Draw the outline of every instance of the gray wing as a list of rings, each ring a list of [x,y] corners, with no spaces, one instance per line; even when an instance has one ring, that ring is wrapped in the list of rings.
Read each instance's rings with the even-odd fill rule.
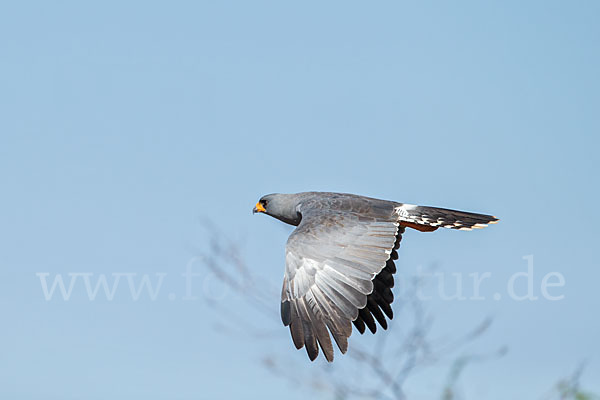
[[[367,308],[367,301],[374,288],[373,279],[382,271],[398,243],[399,224],[393,216],[367,218],[357,213],[327,210],[314,210],[303,214],[301,223],[289,237],[286,247],[286,268],[282,293],[281,315],[284,325],[289,326],[294,344],[299,349],[305,346],[310,359],[314,360],[318,354],[320,345],[327,360],[333,361],[333,348],[329,331],[343,354],[347,349],[347,338],[352,334],[352,321],[359,319],[359,310]]]

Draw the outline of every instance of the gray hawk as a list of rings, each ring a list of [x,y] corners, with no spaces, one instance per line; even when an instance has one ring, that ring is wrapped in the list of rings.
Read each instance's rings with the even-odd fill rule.
[[[298,350],[305,347],[311,361],[316,359],[321,348],[326,359],[333,362],[332,336],[342,354],[346,353],[353,324],[362,335],[366,327],[374,334],[377,329],[376,320],[383,329],[387,329],[386,318],[393,319],[392,307],[395,264],[402,235],[407,227],[426,232],[433,231],[440,227],[461,230],[468,230],[485,227],[499,221],[495,216],[394,202],[350,194],[322,192],[305,192],[294,194],[271,194],[263,196],[254,207],[253,212],[264,213],[296,227],[289,237],[286,246],[286,264],[281,299],[281,317],[284,325],[289,327],[294,344]]]

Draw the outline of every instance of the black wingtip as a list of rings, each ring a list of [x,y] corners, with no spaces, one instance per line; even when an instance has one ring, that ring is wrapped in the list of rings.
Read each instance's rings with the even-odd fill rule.
[[[308,343],[307,342],[305,347],[308,355],[311,362],[315,360],[317,357],[319,353],[318,347],[316,346],[317,345],[313,346]]]
[[[360,317],[371,332],[371,333],[375,334],[377,330],[377,326],[370,311],[369,311],[367,307],[365,307],[359,311],[359,315]]]
[[[352,321],[355,327],[356,327],[360,334],[364,334],[365,330],[365,325],[363,320],[359,317],[356,320]]]
[[[281,303],[281,318],[284,325],[285,326],[289,326],[291,322],[291,317],[290,302],[286,300]]]
[[[334,359],[333,350],[333,349],[330,351],[326,351],[326,350],[322,348],[323,352],[324,355],[327,361],[327,362],[332,363]]]

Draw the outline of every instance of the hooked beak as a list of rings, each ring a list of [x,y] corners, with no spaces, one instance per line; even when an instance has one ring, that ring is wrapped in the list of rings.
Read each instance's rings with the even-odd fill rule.
[[[257,213],[265,213],[266,211],[266,210],[263,205],[259,202],[258,202],[253,209],[253,214]]]

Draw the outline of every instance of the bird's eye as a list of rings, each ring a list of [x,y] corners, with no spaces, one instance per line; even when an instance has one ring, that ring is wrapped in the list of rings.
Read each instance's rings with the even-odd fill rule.
[[[261,200],[261,204],[266,207],[268,202],[267,200]]]

